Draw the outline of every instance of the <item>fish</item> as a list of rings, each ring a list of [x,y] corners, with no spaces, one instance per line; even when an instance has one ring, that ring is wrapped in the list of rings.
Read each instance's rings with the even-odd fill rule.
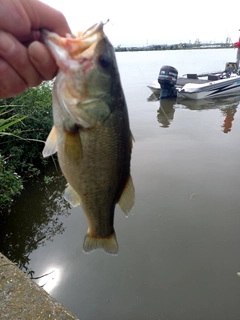
[[[130,129],[129,119],[125,96],[122,87],[116,59],[114,49],[103,30],[104,22],[100,22],[83,32],[78,32],[76,36],[70,35],[63,37],[44,29],[41,32],[43,39],[53,56],[59,68],[54,84],[52,93],[53,127],[46,141],[43,151],[43,157],[47,157],[57,152],[60,168],[67,181],[67,187],[64,193],[64,198],[74,207],[80,204],[88,221],[88,229],[83,242],[83,252],[89,253],[96,249],[101,248],[110,254],[114,255],[118,254],[118,244],[114,228],[114,215],[116,203],[120,206],[121,210],[127,215],[133,207],[135,199],[135,190],[130,170],[131,156],[134,139]]]

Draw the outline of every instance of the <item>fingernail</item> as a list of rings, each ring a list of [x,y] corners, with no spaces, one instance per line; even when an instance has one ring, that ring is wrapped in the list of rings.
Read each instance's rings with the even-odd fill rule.
[[[13,52],[16,46],[15,42],[11,35],[2,31],[0,31],[0,53],[1,51],[3,55],[9,54]]]
[[[33,41],[28,48],[28,51],[32,59],[33,59],[39,64],[37,65],[42,65],[42,66],[47,64],[49,60],[48,55],[44,54],[46,52],[44,52],[42,47],[43,45],[37,41]]]

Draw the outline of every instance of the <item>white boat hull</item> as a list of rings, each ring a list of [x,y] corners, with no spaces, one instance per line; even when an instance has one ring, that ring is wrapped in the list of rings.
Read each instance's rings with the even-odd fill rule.
[[[160,70],[158,80],[153,82],[152,84],[148,86],[155,95],[159,95],[159,99],[164,99],[176,97],[194,100],[208,99],[212,98],[225,97],[236,95],[240,95],[240,70],[238,67],[238,63],[232,62],[227,62],[224,71],[219,71],[215,72],[198,74],[192,73],[188,73],[178,78],[178,71],[173,67],[165,65]]]
[[[190,83],[186,84],[183,88],[178,91],[178,96],[182,98],[192,99],[194,100],[214,98],[221,97],[225,97],[233,95],[240,95],[240,76],[234,76],[229,78],[215,81],[211,81],[207,83],[203,84],[196,84]]]
[[[153,81],[150,85],[146,86],[155,94],[159,94],[158,95],[160,94],[160,89],[161,91],[160,85],[156,79],[155,81]]]
[[[226,97],[236,95],[240,95],[240,76],[233,75],[232,77],[224,79],[214,81],[210,81],[206,83],[202,84],[194,83],[189,83],[185,84],[182,88],[177,88],[178,92],[178,97],[188,99],[195,100],[215,98],[222,97]],[[157,80],[151,83],[148,87],[153,93],[159,97],[161,88]]]

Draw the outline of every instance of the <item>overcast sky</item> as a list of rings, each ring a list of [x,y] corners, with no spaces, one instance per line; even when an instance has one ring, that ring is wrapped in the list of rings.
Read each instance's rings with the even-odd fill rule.
[[[123,0],[119,1],[111,0],[41,0],[61,11],[66,17],[74,34],[78,30],[84,30],[100,20],[104,22],[110,19],[110,21],[105,27],[105,32],[114,46],[120,45],[125,46],[140,46],[154,44],[170,44],[184,42],[194,42],[197,38],[202,42],[225,42],[227,37],[231,38],[232,42],[237,42],[240,35],[239,28],[240,30],[239,6],[236,0],[221,1],[219,0],[202,0],[198,1],[188,0],[170,0],[166,1],[162,0]]]

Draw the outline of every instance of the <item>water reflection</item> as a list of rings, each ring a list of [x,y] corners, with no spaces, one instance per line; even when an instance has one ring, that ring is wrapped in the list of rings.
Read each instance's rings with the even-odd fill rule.
[[[45,245],[47,241],[53,241],[55,235],[63,233],[65,229],[61,220],[61,216],[68,216],[70,213],[70,205],[63,199],[62,194],[66,183],[60,172],[57,174],[55,169],[52,170],[50,174],[54,177],[47,183],[44,182],[43,176],[39,177],[38,181],[32,182],[26,185],[21,195],[17,200],[17,201],[8,212],[0,212],[0,237],[1,235],[0,251],[19,266],[23,271],[33,276],[34,271],[30,270],[28,266],[30,261],[29,255],[39,247]]]
[[[232,123],[234,119],[234,116],[237,111],[237,106],[231,106],[233,107],[228,107],[224,108],[221,110],[223,114],[225,117],[224,122],[222,126],[224,134],[230,132],[232,127]]]
[[[186,99],[177,100],[176,105],[181,106],[181,105],[191,110],[199,110],[197,111],[215,109],[219,108],[221,109],[227,107],[231,107],[238,106],[238,105],[240,101],[240,96],[235,97],[221,98],[217,99],[207,100],[203,99],[199,100],[184,100]]]
[[[159,122],[161,127],[166,128],[168,128],[169,127],[171,122],[173,121],[174,117],[175,110],[174,106],[176,102],[176,99],[171,99],[173,100],[160,100],[160,106],[157,112],[157,118]]]
[[[224,118],[224,119],[223,123],[221,127],[223,132],[228,134],[231,130],[233,124],[234,116],[237,111],[238,105],[239,105],[240,97],[228,97],[230,98],[211,100],[205,100],[189,101],[191,100],[182,101],[181,104],[189,109],[194,110],[207,110],[219,108],[221,112]]]
[[[61,276],[62,272],[60,268],[55,268],[49,267],[51,268],[47,268],[42,277],[35,278],[35,280],[40,279],[38,282],[38,285],[42,287],[49,293],[58,285],[61,279]]]
[[[223,132],[227,133],[231,132],[235,114],[239,105],[240,100],[240,96],[234,97],[229,97],[224,99],[204,100],[182,100],[184,99],[178,100],[177,98],[173,99],[161,100],[158,99],[155,94],[151,94],[147,100],[150,101],[159,101],[160,106],[157,112],[157,118],[159,123],[161,127],[165,128],[169,127],[174,118],[175,108],[185,108],[196,111],[215,109],[220,109],[224,119],[223,123],[221,127]]]

